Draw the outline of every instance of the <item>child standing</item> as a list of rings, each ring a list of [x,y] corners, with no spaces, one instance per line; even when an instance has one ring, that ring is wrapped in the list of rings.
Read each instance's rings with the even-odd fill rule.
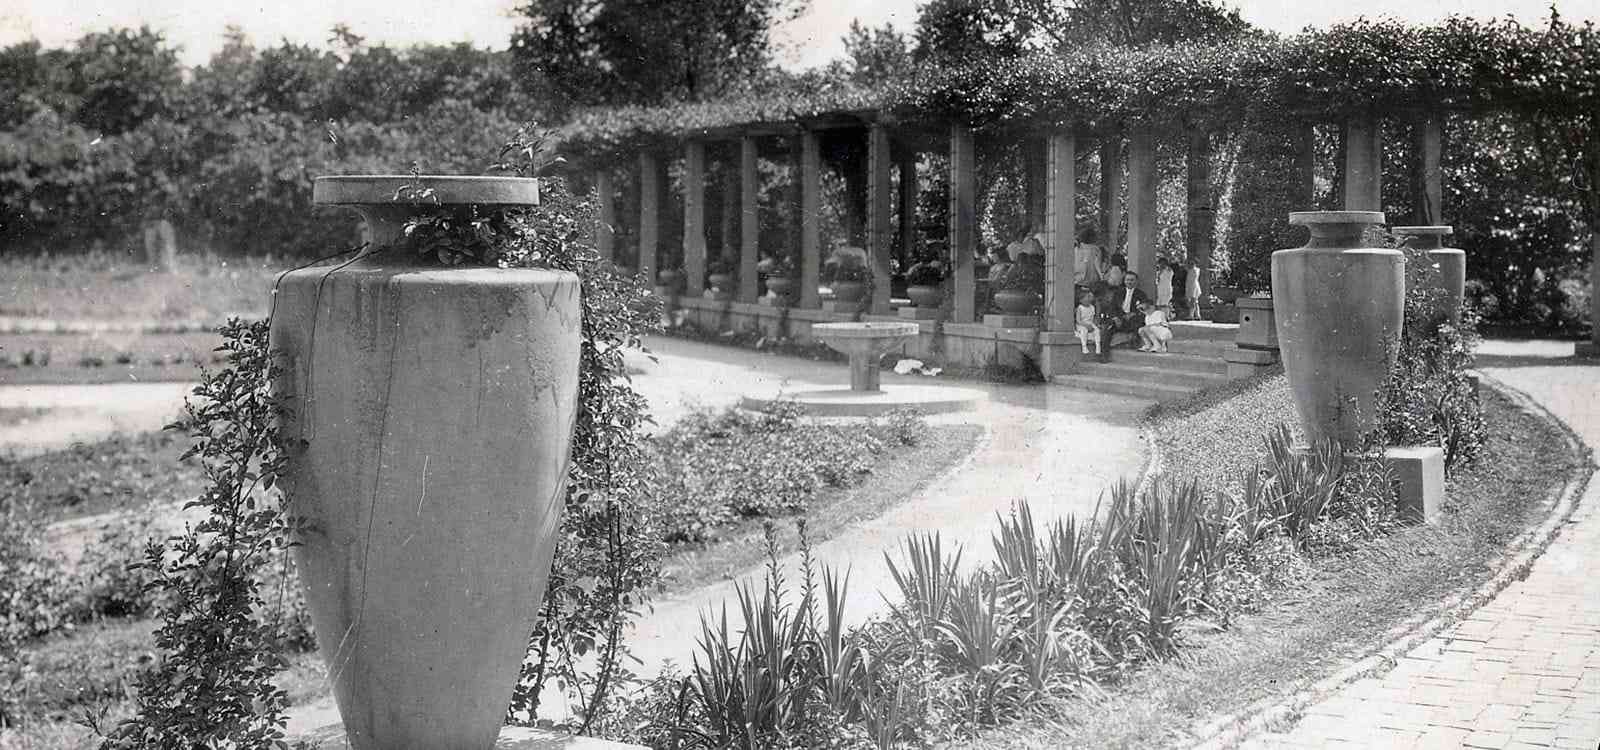
[[[1138,329],[1138,334],[1142,342],[1140,351],[1164,353],[1168,351],[1167,342],[1171,340],[1173,335],[1169,325],[1170,315],[1165,306],[1160,306],[1147,302],[1141,307],[1145,314],[1144,326]]]
[[[1076,334],[1080,341],[1083,353],[1089,353],[1089,343],[1092,339],[1096,354],[1101,353],[1100,329],[1096,319],[1097,313],[1094,294],[1086,291],[1080,294],[1075,311],[1075,328]]]

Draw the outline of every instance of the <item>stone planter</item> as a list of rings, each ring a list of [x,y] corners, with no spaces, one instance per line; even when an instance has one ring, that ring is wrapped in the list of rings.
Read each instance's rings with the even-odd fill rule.
[[[1279,346],[1300,417],[1311,440],[1329,436],[1350,447],[1375,424],[1375,398],[1392,364],[1403,320],[1404,288],[1404,256],[1399,250],[1361,247],[1362,230],[1385,219],[1381,212],[1353,211],[1291,212],[1290,223],[1309,227],[1312,238],[1303,248],[1280,250],[1272,255],[1272,287]]]
[[[1438,297],[1439,313],[1453,322],[1459,324],[1464,298],[1466,275],[1466,258],[1464,250],[1443,247],[1443,238],[1454,230],[1448,226],[1402,226],[1393,228],[1394,233],[1407,238],[1407,244],[1412,248],[1426,251],[1432,265],[1414,276],[1420,276],[1420,282],[1423,286],[1443,290]]]
[[[835,281],[831,286],[836,301],[843,303],[858,303],[864,301],[868,293],[868,285],[861,281]]]
[[[577,406],[581,308],[578,277],[565,271],[435,265],[394,245],[408,217],[462,204],[505,205],[537,203],[537,182],[520,178],[422,177],[437,199],[425,203],[394,200],[408,176],[318,177],[313,202],[352,208],[363,216],[368,249],[349,266],[305,268],[281,277],[270,338],[282,368],[273,388],[290,400],[283,435],[303,448],[291,453],[284,485],[291,512],[307,519],[296,553],[316,634],[352,748],[490,748],[495,744],[547,581],[563,509],[571,434]]]
[[[1235,342],[1241,348],[1261,350],[1275,350],[1279,348],[1273,300],[1269,298],[1237,298],[1238,326]]]
[[[993,299],[995,304],[1004,314],[1018,316],[1036,314],[1043,303],[1043,295],[1037,292],[1014,289],[1002,289],[994,292]]]
[[[920,308],[937,308],[942,305],[943,297],[942,288],[938,286],[920,285],[915,285],[907,287],[907,296],[914,306]]]
[[[766,281],[768,291],[777,299],[786,302],[792,299],[792,295],[795,287],[795,281],[792,277],[778,276],[769,276]]]
[[[709,274],[707,281],[710,287],[714,290],[721,292],[732,292],[734,281],[732,274],[720,273]]]
[[[665,288],[671,293],[675,294],[682,292],[683,280],[682,276],[679,271],[671,269],[663,269],[658,272],[657,276],[659,285]]]

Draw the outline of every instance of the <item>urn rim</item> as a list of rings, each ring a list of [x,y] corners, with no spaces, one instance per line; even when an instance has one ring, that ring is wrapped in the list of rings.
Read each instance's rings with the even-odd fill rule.
[[[1288,223],[1292,225],[1304,225],[1308,226],[1337,224],[1382,225],[1385,221],[1385,214],[1380,211],[1337,210],[1333,211],[1299,211],[1289,213]]]
[[[1395,226],[1390,229],[1396,234],[1403,235],[1426,236],[1430,235],[1437,236],[1453,235],[1453,227],[1449,225],[1416,225],[1414,226]]]

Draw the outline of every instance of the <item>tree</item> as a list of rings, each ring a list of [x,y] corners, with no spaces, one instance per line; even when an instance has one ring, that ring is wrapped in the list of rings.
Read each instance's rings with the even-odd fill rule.
[[[704,100],[726,92],[772,64],[772,27],[800,15],[807,0],[705,0],[693,3],[672,3],[655,0],[531,0],[517,11],[527,20],[512,37],[511,50],[520,74],[535,98],[547,98],[558,109],[588,105],[653,104]]]
[[[1011,0],[930,0],[919,8],[915,32],[916,44],[914,57],[918,61],[943,58],[964,59],[999,57],[1014,57],[1023,53],[1028,35],[1024,17],[1018,14]]]
[[[846,56],[843,73],[851,82],[869,86],[906,77],[913,64],[910,45],[907,38],[888,24],[875,28],[869,28],[854,19],[844,39]]]
[[[127,131],[152,118],[169,114],[180,95],[182,79],[176,51],[168,46],[160,33],[143,26],[137,31],[122,29],[88,34],[78,40],[73,51],[47,52],[38,57],[45,70],[46,79],[40,93],[45,103],[90,130],[105,135],[116,135]]]

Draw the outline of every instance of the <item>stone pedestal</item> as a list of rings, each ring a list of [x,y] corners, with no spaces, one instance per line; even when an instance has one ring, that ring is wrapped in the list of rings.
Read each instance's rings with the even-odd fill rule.
[[[1273,302],[1272,298],[1240,298],[1236,300],[1239,327],[1235,339],[1237,347],[1248,349],[1276,351],[1279,347],[1278,342]]]
[[[1410,523],[1438,524],[1444,495],[1444,454],[1442,448],[1435,446],[1416,446],[1412,447],[1393,447],[1385,449],[1383,459],[1395,482],[1397,510],[1401,518]]]

